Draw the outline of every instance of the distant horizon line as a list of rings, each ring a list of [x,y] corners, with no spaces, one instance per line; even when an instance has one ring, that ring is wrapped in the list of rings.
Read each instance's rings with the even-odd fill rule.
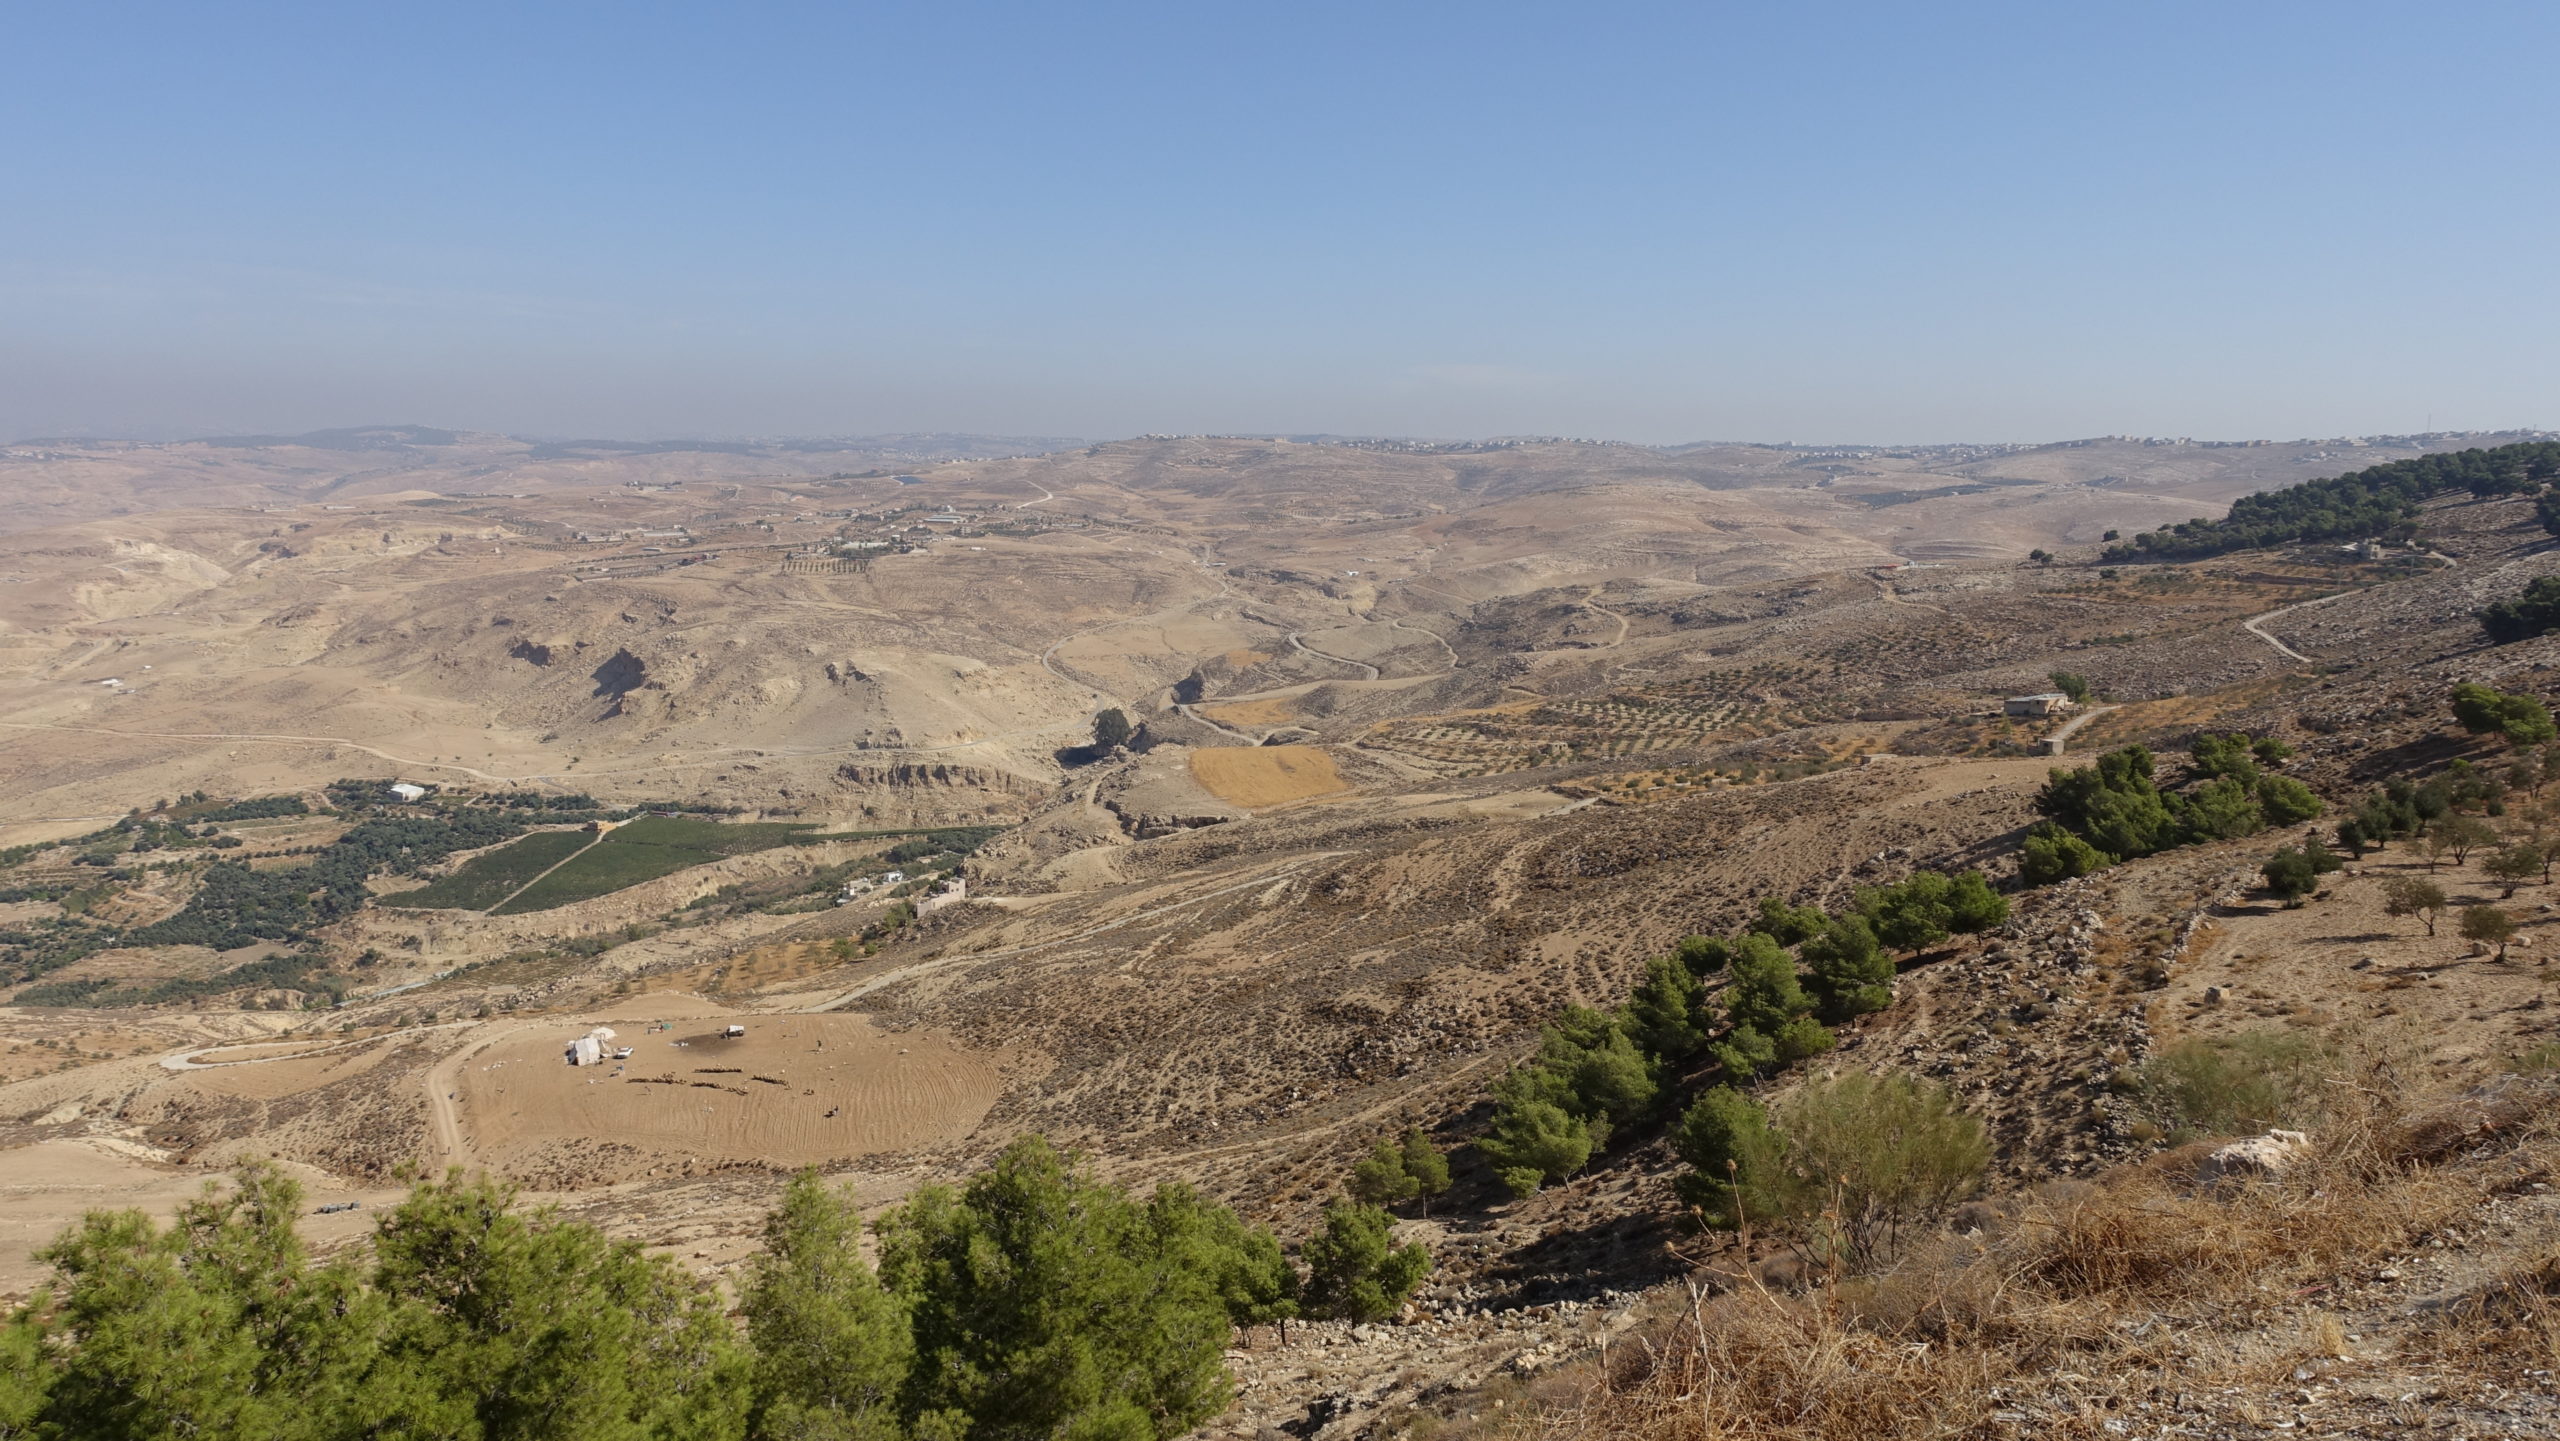
[[[1275,431],[1146,432],[1111,438],[937,430],[799,434],[751,433],[619,437],[566,433],[556,435],[401,423],[323,427],[291,433],[252,430],[185,433],[70,434],[26,437],[5,442],[6,447],[222,445],[243,448],[299,445],[320,450],[319,440],[381,435],[421,449],[458,445],[464,437],[490,437],[534,446],[624,448],[670,451],[709,448],[725,449],[886,448],[901,442],[972,443],[1020,448],[1029,455],[1093,446],[1187,440],[1249,441],[1348,446],[1390,446],[1442,449],[1552,445],[1608,446],[1668,453],[1726,447],[1770,450],[1908,452],[1997,448],[2023,450],[2115,443],[2221,448],[2310,444],[2377,446],[2505,436],[2560,438],[2560,432],[2530,426],[2317,436],[2222,439],[2118,433],[2039,440],[1981,440],[1922,442],[1707,439],[1668,443],[1550,434],[1516,434],[1475,437]]]

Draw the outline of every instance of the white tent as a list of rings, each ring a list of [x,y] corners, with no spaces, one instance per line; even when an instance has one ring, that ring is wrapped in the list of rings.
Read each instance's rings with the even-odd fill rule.
[[[593,1035],[576,1039],[568,1049],[568,1062],[574,1066],[584,1066],[600,1064],[603,1057],[601,1044]]]

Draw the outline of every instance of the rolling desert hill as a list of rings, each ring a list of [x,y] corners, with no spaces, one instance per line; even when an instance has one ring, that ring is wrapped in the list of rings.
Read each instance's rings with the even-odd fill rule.
[[[563,488],[721,481],[741,484],[1049,450],[1073,442],[1058,438],[1016,439],[938,435],[904,435],[757,444],[696,441],[547,441],[409,425],[331,429],[297,435],[239,435],[161,442],[50,438],[0,445],[0,489],[12,502],[0,515],[0,533],[159,510],[339,503],[411,490],[446,495],[538,493]]]
[[[574,448],[390,427],[363,433],[12,454],[43,514],[0,541],[0,1147],[26,1179],[0,1201],[0,1236],[28,1239],[119,1190],[161,1207],[239,1157],[275,1154],[329,1199],[381,1203],[408,1166],[480,1165],[714,1278],[733,1278],[786,1171],[813,1163],[883,1205],[1038,1129],[1128,1181],[1183,1178],[1298,1238],[1368,1144],[1419,1125],[1456,1153],[1457,1188],[1404,1223],[1440,1260],[1407,1325],[1254,1339],[1237,1353],[1247,1395],[1214,1434],[1384,1435],[1478,1416],[1496,1394],[1632,1325],[1698,1269],[1662,1124],[1631,1125],[1573,1179],[1513,1200],[1473,1151],[1499,1078],[1567,1005],[1613,1006],[1682,937],[1732,933],[1768,898],[1834,908],[1922,869],[1985,871],[2013,903],[2004,926],[1904,957],[1891,1008],[1845,1023],[1826,1065],[1929,1077],[1986,1123],[2000,1196],[2058,1195],[2176,1155],[2122,1076],[2185,1039],[2357,1025],[2413,1038],[2412,1086],[2457,1089],[2555,1037],[2531,946],[2494,957],[2385,909],[2385,880],[2420,873],[2414,840],[2361,858],[2304,907],[2257,890],[2269,852],[2333,830],[2380,783],[2508,764],[2500,741],[2453,725],[2444,697],[2456,681],[2560,692],[2560,634],[2489,647],[2473,613],[2560,569],[2529,497],[2428,501],[2411,545],[2298,545],[2167,566],[2102,562],[2100,537],[2208,513],[2261,486],[2485,439],[1893,449],[1152,438],[1015,453],[848,453]],[[2019,856],[2051,769],[2113,745],[2149,744],[2179,781],[2189,741],[2230,727],[2275,740],[2329,813],[2030,887]],[[228,886],[305,917],[259,930],[165,927],[217,911]],[[2070,720],[2002,713],[2062,671],[2101,700]],[[2465,909],[2493,900],[2485,851],[2422,861]],[[565,1068],[562,1047],[601,1025],[636,1054],[604,1068]],[[0,1293],[24,1294],[41,1268],[0,1255]],[[1131,721],[1125,744],[1095,743],[1099,712]],[[361,1235],[334,1215],[312,1232],[325,1249]],[[2555,918],[2513,903],[2537,947]]]

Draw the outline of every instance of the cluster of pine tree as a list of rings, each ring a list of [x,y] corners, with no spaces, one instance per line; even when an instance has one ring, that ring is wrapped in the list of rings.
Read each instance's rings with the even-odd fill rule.
[[[1955,934],[1985,931],[2007,920],[2008,904],[1977,871],[1955,876],[1924,870],[1897,884],[1857,891],[1851,909],[1838,915],[1763,897],[1757,918],[1731,939],[1692,935],[1672,955],[1652,958],[1629,1001],[1614,1010],[1570,1007],[1544,1030],[1537,1056],[1495,1084],[1496,1113],[1477,1147],[1513,1193],[1524,1195],[1578,1173],[1621,1127],[1660,1116],[1703,1061],[1726,1084],[1744,1084],[1831,1048],[1835,1040],[1829,1026],[1890,1005],[1895,953],[1923,950]],[[1710,980],[1722,975],[1721,993],[1710,993]]]
[[[2043,885],[2185,844],[2236,838],[2314,818],[2322,811],[2319,799],[2301,782],[2268,769],[2291,756],[2291,748],[2275,738],[2254,739],[2237,733],[2201,736],[2193,745],[2188,774],[2182,788],[2164,789],[2156,781],[2153,757],[2145,747],[2131,746],[2102,755],[2094,766],[2052,770],[2035,804],[2047,819],[2031,830],[2022,848],[2021,871],[2028,885]]]
[[[2508,600],[2495,602],[2475,613],[2485,635],[2492,644],[2504,645],[2546,634],[2560,627],[2560,576],[2545,576],[2531,582],[2519,595]],[[2560,536],[2560,491],[2544,496],[2543,508],[2546,527]]]
[[[48,1247],[55,1287],[0,1324],[0,1437],[79,1441],[180,1436],[212,1441],[331,1441],[396,1437],[496,1441],[746,1441],[750,1438],[1078,1438],[1161,1441],[1222,1410],[1230,1391],[1221,1356],[1233,1330],[1299,1313],[1372,1317],[1399,1304],[1430,1263],[1419,1247],[1395,1247],[1376,1208],[1339,1204],[1302,1248],[1303,1279],[1272,1236],[1177,1184],[1137,1199],[1101,1182],[1035,1137],[1018,1141],[962,1189],[929,1188],[879,1222],[877,1271],[861,1255],[864,1222],[850,1196],[805,1173],[789,1185],[738,1296],[739,1327],[714,1291],[666,1260],[549,1211],[519,1212],[511,1188],[458,1175],[420,1186],[380,1223],[366,1259],[313,1265],[295,1232],[299,1187],[256,1163],[160,1228],[139,1212],[95,1212]]]
[[[2131,542],[2109,547],[2101,556],[2108,562],[2196,559],[2238,550],[2309,541],[2405,538],[2412,531],[2419,503],[2447,492],[2466,491],[2481,497],[2534,493],[2560,477],[2560,442],[2529,442],[2422,456],[2241,497],[2220,520],[2197,518],[2135,536]]]

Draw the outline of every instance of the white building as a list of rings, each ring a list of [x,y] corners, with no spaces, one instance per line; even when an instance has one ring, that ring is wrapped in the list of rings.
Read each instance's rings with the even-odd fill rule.
[[[396,798],[407,803],[415,803],[423,800],[429,794],[425,787],[409,783],[401,782],[392,784],[388,789]]]
[[[941,891],[921,898],[915,904],[916,915],[923,916],[959,904],[967,898],[967,887],[965,878],[955,876],[949,880]]]
[[[2006,698],[2003,703],[2003,714],[2013,717],[2044,717],[2072,710],[2074,704],[2067,694],[2058,691]]]

